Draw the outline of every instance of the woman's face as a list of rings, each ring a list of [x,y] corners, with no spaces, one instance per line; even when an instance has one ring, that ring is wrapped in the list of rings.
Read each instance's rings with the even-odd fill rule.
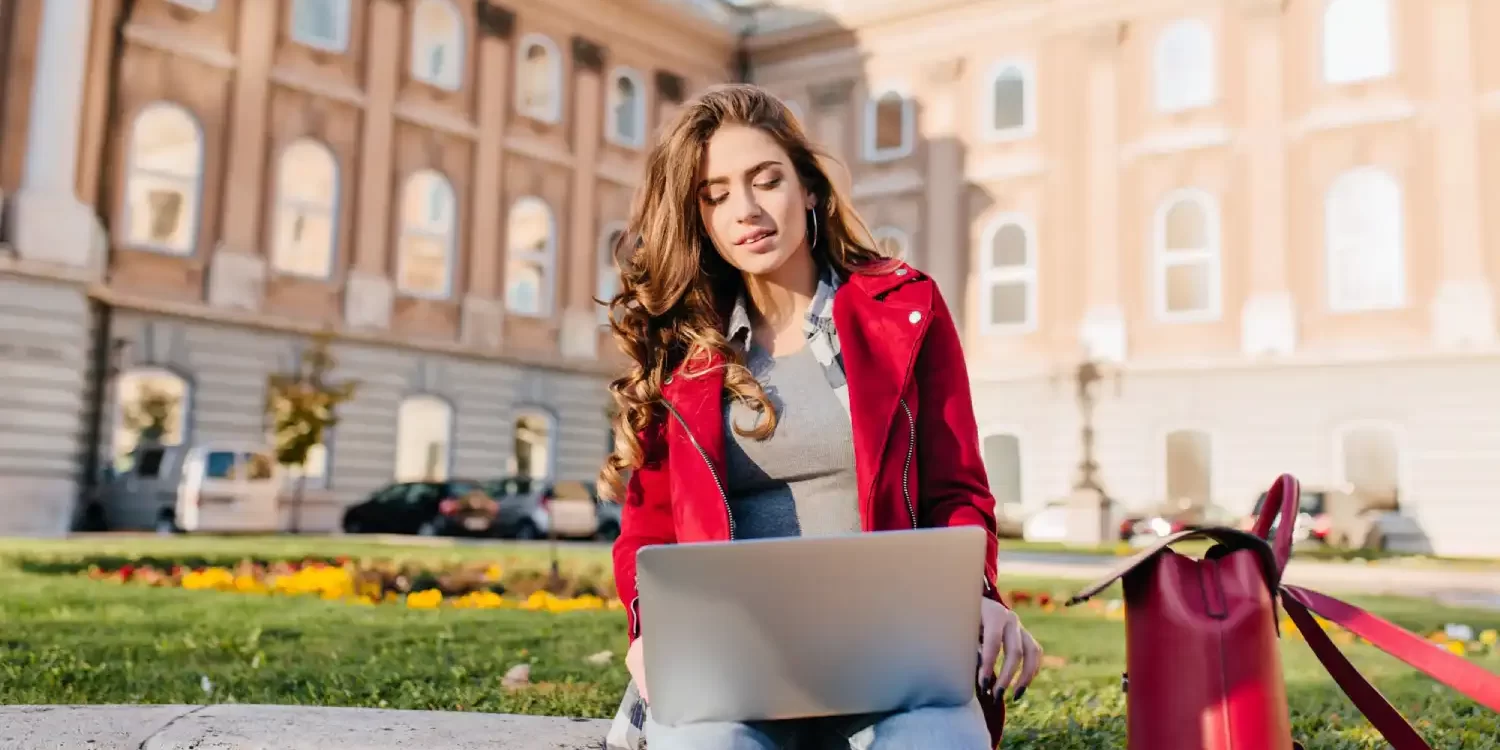
[[[720,255],[741,272],[759,276],[773,273],[795,254],[807,251],[807,216],[816,199],[802,185],[787,153],[772,136],[757,128],[740,125],[724,125],[711,138],[704,151],[699,170],[699,204],[705,227]]]

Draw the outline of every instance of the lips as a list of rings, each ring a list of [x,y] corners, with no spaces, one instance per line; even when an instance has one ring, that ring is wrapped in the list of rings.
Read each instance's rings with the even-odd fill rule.
[[[742,236],[735,241],[735,245],[740,246],[752,244],[768,237],[774,236],[776,234],[775,230],[769,229],[756,229]]]

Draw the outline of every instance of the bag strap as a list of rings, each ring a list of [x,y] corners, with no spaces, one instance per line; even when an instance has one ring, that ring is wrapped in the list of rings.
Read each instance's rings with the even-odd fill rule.
[[[1164,537],[1151,546],[1124,560],[1095,582],[1087,586],[1067,601],[1065,606],[1072,606],[1082,603],[1095,596],[1138,567],[1173,544],[1196,538],[1208,538],[1232,550],[1250,549],[1258,555],[1270,590],[1274,593],[1280,581],[1280,571],[1270,545],[1261,537],[1239,530],[1223,527],[1208,527],[1186,530]]]
[[[1270,541],[1275,555],[1277,571],[1284,571],[1292,552],[1296,518],[1300,512],[1300,482],[1290,474],[1282,473],[1273,483],[1267,494],[1251,533],[1260,538]],[[1270,536],[1271,524],[1279,517],[1274,541]]]
[[[1487,670],[1365,610],[1332,597],[1297,586],[1282,585],[1282,602],[1290,615],[1293,608],[1309,610],[1363,638],[1376,647],[1491,710],[1500,713],[1500,676]]]

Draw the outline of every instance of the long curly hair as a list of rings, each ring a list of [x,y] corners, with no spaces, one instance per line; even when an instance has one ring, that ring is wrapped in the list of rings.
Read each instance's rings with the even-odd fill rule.
[[[630,363],[626,372],[609,384],[614,445],[600,472],[599,493],[608,499],[623,499],[626,473],[643,465],[645,458],[641,437],[659,427],[666,411],[660,406],[662,383],[686,362],[719,361],[725,368],[725,393],[759,413],[754,427],[733,426],[739,435],[763,440],[774,432],[777,417],[762,388],[744,364],[744,353],[729,344],[723,327],[734,302],[745,286],[739,271],[720,256],[706,230],[700,212],[697,186],[700,160],[711,137],[724,125],[750,125],[770,135],[786,151],[803,187],[816,197],[816,238],[809,227],[808,239],[816,260],[845,277],[854,272],[881,273],[898,265],[878,251],[868,229],[830,178],[821,161],[832,159],[811,144],[802,128],[781,100],[754,84],[725,84],[711,89],[683,106],[676,118],[666,126],[648,156],[644,175],[633,201],[631,217],[614,254],[619,273],[618,293],[607,302],[613,338]],[[692,377],[708,371],[689,368],[681,376]]]

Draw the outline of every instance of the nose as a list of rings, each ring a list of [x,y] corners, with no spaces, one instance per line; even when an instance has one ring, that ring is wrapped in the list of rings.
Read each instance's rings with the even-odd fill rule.
[[[759,204],[754,190],[746,189],[742,190],[732,191],[728,201],[730,209],[737,220],[742,223],[750,223],[762,216],[762,209]]]

